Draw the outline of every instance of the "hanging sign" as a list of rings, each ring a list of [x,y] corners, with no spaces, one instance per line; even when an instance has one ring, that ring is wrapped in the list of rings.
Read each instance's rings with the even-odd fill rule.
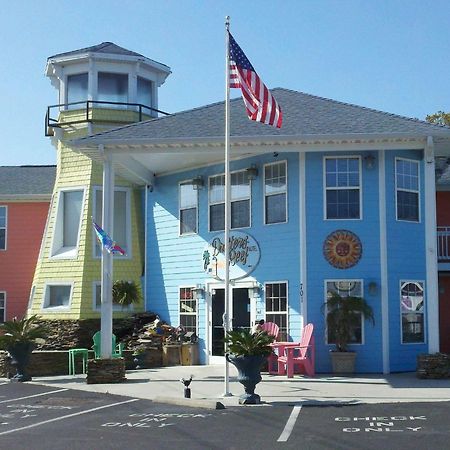
[[[251,236],[246,233],[238,231],[230,231],[229,236],[229,272],[230,280],[235,280],[243,278],[250,274],[258,264],[260,259],[260,250],[257,241]],[[224,232],[212,238],[203,252],[203,270],[209,275],[219,280],[225,280],[225,247]]]

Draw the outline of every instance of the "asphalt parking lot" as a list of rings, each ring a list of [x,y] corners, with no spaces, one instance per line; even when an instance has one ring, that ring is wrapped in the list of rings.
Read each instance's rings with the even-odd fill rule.
[[[271,449],[275,448],[310,449],[432,449],[449,449],[450,429],[448,422],[450,403],[445,402],[425,403],[408,403],[306,406],[298,405],[235,407],[219,410],[160,404],[147,400],[100,393],[88,392],[23,383],[0,383],[0,448],[44,450],[61,449],[161,449],[172,448],[195,449]]]

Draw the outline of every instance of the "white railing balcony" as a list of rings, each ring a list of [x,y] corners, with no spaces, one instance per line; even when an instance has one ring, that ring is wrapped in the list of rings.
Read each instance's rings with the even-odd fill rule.
[[[443,262],[450,262],[450,226],[437,226],[437,245],[438,261]]]

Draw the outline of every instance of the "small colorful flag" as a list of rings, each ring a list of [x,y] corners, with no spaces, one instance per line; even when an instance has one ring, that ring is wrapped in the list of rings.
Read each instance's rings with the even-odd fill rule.
[[[125,256],[125,251],[113,241],[107,233],[98,225],[93,221],[93,225],[97,238],[99,242],[108,252],[113,254],[118,253]]]
[[[230,84],[230,88],[240,88],[249,119],[281,128],[282,124],[282,113],[281,109],[269,90],[261,80],[250,62],[231,34],[229,33]]]

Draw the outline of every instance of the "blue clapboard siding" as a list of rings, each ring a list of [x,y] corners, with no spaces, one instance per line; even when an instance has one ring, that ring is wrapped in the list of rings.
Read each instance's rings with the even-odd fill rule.
[[[307,300],[307,321],[313,323],[316,346],[316,364],[318,372],[331,372],[329,352],[334,346],[326,343],[324,314],[321,308],[325,299],[325,280],[360,279],[363,284],[363,295],[374,310],[375,326],[366,320],[363,331],[363,344],[350,346],[357,354],[356,372],[379,372],[383,371],[382,362],[381,278],[379,203],[379,152],[342,152],[306,153],[306,166]],[[148,195],[147,216],[147,309],[158,313],[162,319],[175,326],[179,323],[178,294],[180,287],[203,284],[210,279],[203,273],[202,254],[207,242],[216,234],[208,232],[208,176],[220,174],[224,171],[223,164],[204,167],[194,170],[158,178],[154,191]],[[296,153],[280,153],[276,158],[271,154],[234,161],[231,165],[231,171],[247,168],[253,163],[259,168],[259,176],[252,182],[251,227],[241,230],[255,237],[260,246],[261,258],[259,264],[249,277],[262,285],[267,282],[288,282],[289,334],[292,340],[300,340],[303,319],[301,314],[300,291],[301,286],[300,271],[299,185],[299,159]],[[400,327],[400,280],[425,281],[424,209],[422,151],[386,151],[386,189],[389,302],[389,323],[390,363],[392,371],[411,370],[415,368],[416,354],[426,350],[426,344],[401,344]],[[324,220],[324,205],[323,165],[325,156],[345,156],[362,157],[362,220]],[[395,183],[394,160],[396,156],[421,160],[421,223],[398,222],[395,218]],[[288,161],[288,223],[264,226],[264,211],[263,178],[264,163]],[[363,251],[360,261],[354,266],[345,270],[334,268],[323,257],[323,244],[327,235],[339,229],[346,229],[356,234],[362,242]],[[194,178],[197,174],[204,177],[205,187],[198,191],[199,199],[198,212],[199,234],[179,237],[178,232],[178,182]],[[202,363],[206,360],[206,341],[208,329],[206,322],[206,300],[200,300],[198,307],[198,326]],[[265,316],[265,300],[263,291],[256,305],[258,319]],[[376,157],[375,166],[369,170],[363,160],[369,153]],[[368,293],[368,285],[374,281],[377,286],[376,292]]]

